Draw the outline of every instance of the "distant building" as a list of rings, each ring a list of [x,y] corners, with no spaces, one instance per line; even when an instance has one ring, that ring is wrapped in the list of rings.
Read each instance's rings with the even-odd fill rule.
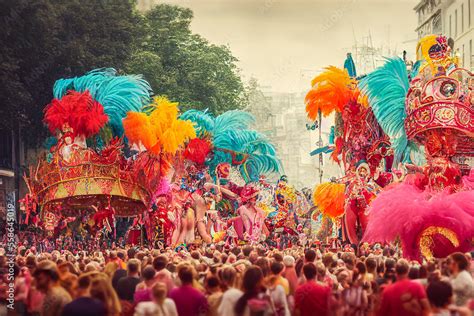
[[[454,48],[455,54],[459,56],[460,62],[462,67],[467,69],[474,70],[473,51],[474,29],[474,20],[473,12],[474,0],[421,0],[414,9],[418,15],[418,25],[416,29],[419,38],[432,34],[442,34],[454,40]]]
[[[319,158],[315,156],[311,157],[310,152],[319,146],[317,144],[319,138],[318,129],[312,130],[307,129],[306,124],[311,124],[306,116],[304,102],[305,93],[289,93],[275,92],[271,91],[269,87],[263,87],[262,90],[258,90],[250,97],[250,106],[246,109],[255,116],[257,121],[255,128],[269,137],[270,141],[275,145],[278,155],[283,163],[284,172],[288,177],[289,181],[298,188],[307,187],[312,187],[320,181]],[[321,168],[323,171],[323,181],[327,181],[333,176],[338,176],[339,172],[338,166],[332,163],[328,162],[328,156],[325,156]],[[323,143],[327,145],[329,127],[323,123]],[[332,123],[331,119],[326,119],[324,123]]]

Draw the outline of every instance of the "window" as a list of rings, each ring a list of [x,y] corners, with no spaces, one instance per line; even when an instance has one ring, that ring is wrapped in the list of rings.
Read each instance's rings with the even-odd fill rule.
[[[462,67],[465,67],[466,63],[465,65],[465,46],[463,43],[462,50]]]
[[[443,33],[442,28],[441,19],[441,15],[438,13],[433,19],[432,26],[433,34],[438,34]]]
[[[449,37],[452,37],[452,17],[450,14],[449,19]]]
[[[468,26],[471,27],[471,0],[467,0],[467,16]]]
[[[469,67],[471,71],[472,69],[472,38],[469,42]]]
[[[464,4],[461,4],[461,34],[464,33]]]
[[[458,32],[458,19],[457,8],[455,11],[455,23],[454,21],[455,25],[454,36],[456,39]]]

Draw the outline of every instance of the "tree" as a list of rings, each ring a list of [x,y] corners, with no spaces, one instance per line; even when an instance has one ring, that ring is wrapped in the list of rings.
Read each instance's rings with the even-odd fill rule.
[[[142,16],[135,11],[135,1],[111,0],[106,1],[84,0],[5,0],[0,3],[0,26],[2,30],[0,37],[0,81],[0,126],[10,128],[20,125],[27,127],[26,138],[34,144],[39,143],[46,133],[42,125],[42,111],[45,105],[51,101],[54,82],[60,78],[80,75],[92,69],[102,67],[114,67],[120,70],[141,41]]]
[[[204,109],[208,108],[212,113],[217,114],[233,109],[245,107],[247,103],[242,82],[236,64],[237,60],[231,53],[228,47],[210,44],[207,40],[196,34],[192,34],[190,26],[193,16],[192,10],[171,5],[160,4],[147,13],[145,19],[145,25],[142,29],[147,32],[142,44],[127,65],[127,72],[142,73],[150,83],[155,94],[168,96],[172,100],[180,102],[183,111],[191,108]]]

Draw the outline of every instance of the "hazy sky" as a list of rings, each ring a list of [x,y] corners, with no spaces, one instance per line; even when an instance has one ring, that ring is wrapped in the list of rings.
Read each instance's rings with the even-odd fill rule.
[[[164,0],[167,2],[191,8],[194,12],[193,31],[202,35],[213,43],[228,45],[238,59],[243,76],[247,79],[252,76],[258,79],[261,85],[269,86],[278,91],[303,91],[309,87],[309,81],[319,70],[328,65],[342,66],[345,56],[357,39],[360,44],[371,33],[373,45],[377,47],[383,45],[400,53],[405,49],[411,53],[416,47],[416,15],[413,9],[419,0],[198,0]]]

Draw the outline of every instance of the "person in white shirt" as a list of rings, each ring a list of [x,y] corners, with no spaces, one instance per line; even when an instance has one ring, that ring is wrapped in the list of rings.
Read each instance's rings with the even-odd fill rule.
[[[474,283],[471,275],[468,271],[469,265],[467,258],[464,254],[457,252],[459,253],[454,253],[449,256],[449,267],[451,274],[451,284],[454,292],[455,304],[458,306],[462,306],[466,304],[470,299],[474,297]]]
[[[219,316],[231,316],[235,315],[234,308],[236,303],[243,293],[239,289],[235,288],[236,274],[236,270],[231,265],[220,270],[218,275],[222,285],[223,289],[223,293],[221,301],[217,311]]]

